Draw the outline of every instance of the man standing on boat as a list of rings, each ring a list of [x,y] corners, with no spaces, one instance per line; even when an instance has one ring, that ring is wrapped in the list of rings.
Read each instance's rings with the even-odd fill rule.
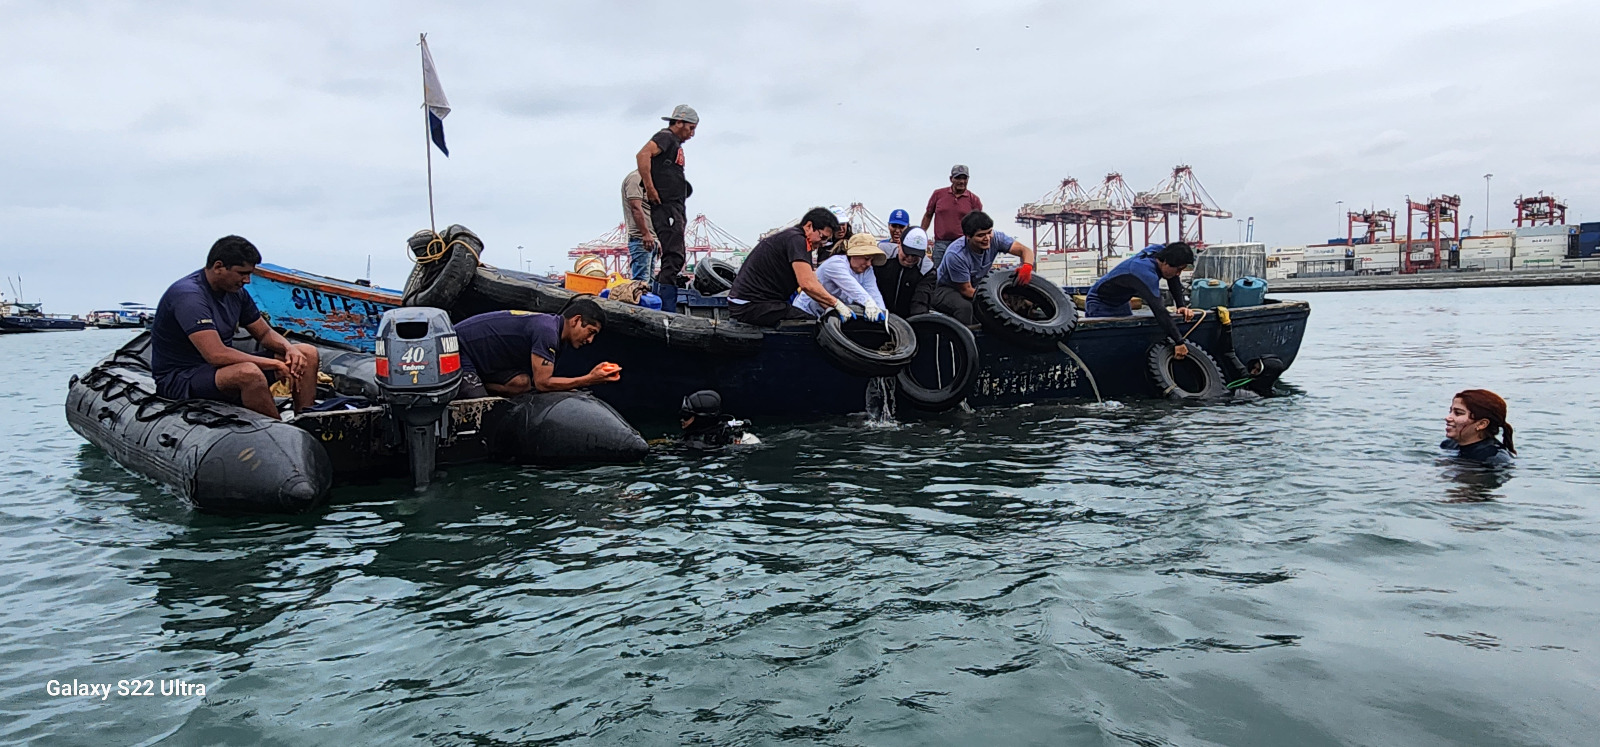
[[[262,258],[255,245],[242,237],[230,235],[215,241],[208,254],[206,267],[186,276],[171,285],[161,297],[151,329],[151,366],[158,396],[173,399],[207,399],[238,404],[268,417],[280,417],[269,387],[279,379],[290,383],[296,413],[314,404],[319,354],[308,344],[291,344],[268,325],[245,288]],[[265,352],[252,355],[233,348],[235,332],[242,325]]]
[[[977,286],[990,273],[995,259],[1003,252],[1019,257],[1023,263],[1018,270],[1019,280],[1024,284],[1030,280],[1035,259],[1033,249],[994,229],[994,221],[980,210],[968,213],[960,222],[962,236],[950,244],[938,266],[936,283],[931,303],[934,309],[969,325],[976,323],[972,302]]]
[[[492,396],[512,397],[532,391],[544,392],[567,391],[619,379],[621,368],[611,363],[599,363],[587,374],[576,377],[555,377],[553,368],[563,351],[591,343],[604,324],[604,312],[591,297],[581,296],[572,299],[558,315],[516,310],[490,312],[473,316],[455,325],[462,365],[462,382],[456,398],[465,399]]]
[[[1193,312],[1187,305],[1179,276],[1183,270],[1195,262],[1195,252],[1186,242],[1174,242],[1166,245],[1152,245],[1120,263],[1091,286],[1086,299],[1086,317],[1132,317],[1131,299],[1137,296],[1145,307],[1149,308],[1175,348],[1175,357],[1182,360],[1188,353],[1184,338],[1162,300],[1160,286],[1164,279],[1178,311],[1187,322],[1193,318]]]
[[[825,290],[817,277],[812,264],[812,253],[832,244],[839,229],[838,219],[828,208],[816,207],[808,211],[797,226],[780,230],[760,240],[741,266],[729,293],[730,313],[735,320],[771,328],[786,319],[814,319],[812,315],[792,305],[791,300],[797,289],[825,309],[834,307],[844,319],[854,318],[851,309]]]
[[[675,312],[679,276],[685,265],[686,198],[692,194],[692,187],[684,175],[684,156],[682,144],[694,136],[698,122],[697,112],[691,106],[679,104],[670,115],[662,117],[669,125],[658,132],[636,153],[636,163],[646,197],[651,204],[650,220],[660,247],[660,269],[656,277],[655,293],[662,298],[662,311]]]
[[[951,186],[935,190],[930,197],[920,227],[926,232],[932,223],[933,250],[932,258],[935,265],[939,265],[948,246],[962,237],[962,219],[969,213],[983,210],[981,199],[967,189],[969,178],[968,166],[958,164],[952,167],[949,179]]]
[[[888,261],[875,269],[877,286],[890,313],[905,318],[930,311],[935,282],[935,271],[931,260],[926,257],[928,238],[921,228],[910,228],[898,245],[886,241],[879,244],[888,254]]]
[[[651,208],[646,196],[643,181],[638,169],[629,173],[622,184],[623,215],[630,260],[631,279],[642,282],[649,282],[653,261],[659,247],[651,222]]]

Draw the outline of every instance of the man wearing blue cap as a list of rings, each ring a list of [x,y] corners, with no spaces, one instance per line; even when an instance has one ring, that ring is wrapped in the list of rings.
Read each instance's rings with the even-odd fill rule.
[[[889,239],[879,244],[888,256],[893,257],[896,249],[902,245],[907,230],[910,225],[908,212],[903,209],[895,209],[891,213],[887,223],[889,234]]]

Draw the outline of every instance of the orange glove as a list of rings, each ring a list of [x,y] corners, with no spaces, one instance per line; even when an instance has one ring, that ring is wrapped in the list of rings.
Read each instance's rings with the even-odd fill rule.
[[[1032,265],[1028,264],[1021,264],[1016,271],[1016,276],[1019,284],[1025,285],[1030,284],[1033,270]]]

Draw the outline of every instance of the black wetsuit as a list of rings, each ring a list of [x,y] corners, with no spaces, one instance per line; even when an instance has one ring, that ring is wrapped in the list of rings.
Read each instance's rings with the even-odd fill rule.
[[[727,414],[711,416],[696,416],[690,426],[682,432],[682,442],[688,448],[707,450],[722,448],[738,442],[746,433],[743,426],[747,423],[735,419]]]
[[[1513,457],[1497,439],[1485,439],[1462,447],[1453,439],[1447,438],[1440,444],[1440,448],[1446,450],[1454,450],[1457,458],[1478,463],[1487,466],[1507,466],[1513,464]]]

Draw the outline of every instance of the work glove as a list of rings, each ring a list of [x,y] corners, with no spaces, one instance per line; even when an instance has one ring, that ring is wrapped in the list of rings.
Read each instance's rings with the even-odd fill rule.
[[[833,308],[838,314],[841,321],[851,321],[855,316],[852,310],[842,301],[836,301]]]
[[[874,322],[884,322],[886,319],[886,313],[871,303],[868,303],[864,309],[864,318],[869,321]]]
[[[1030,284],[1033,270],[1032,264],[1020,264],[1016,272],[1016,276],[1019,284],[1025,285]]]

